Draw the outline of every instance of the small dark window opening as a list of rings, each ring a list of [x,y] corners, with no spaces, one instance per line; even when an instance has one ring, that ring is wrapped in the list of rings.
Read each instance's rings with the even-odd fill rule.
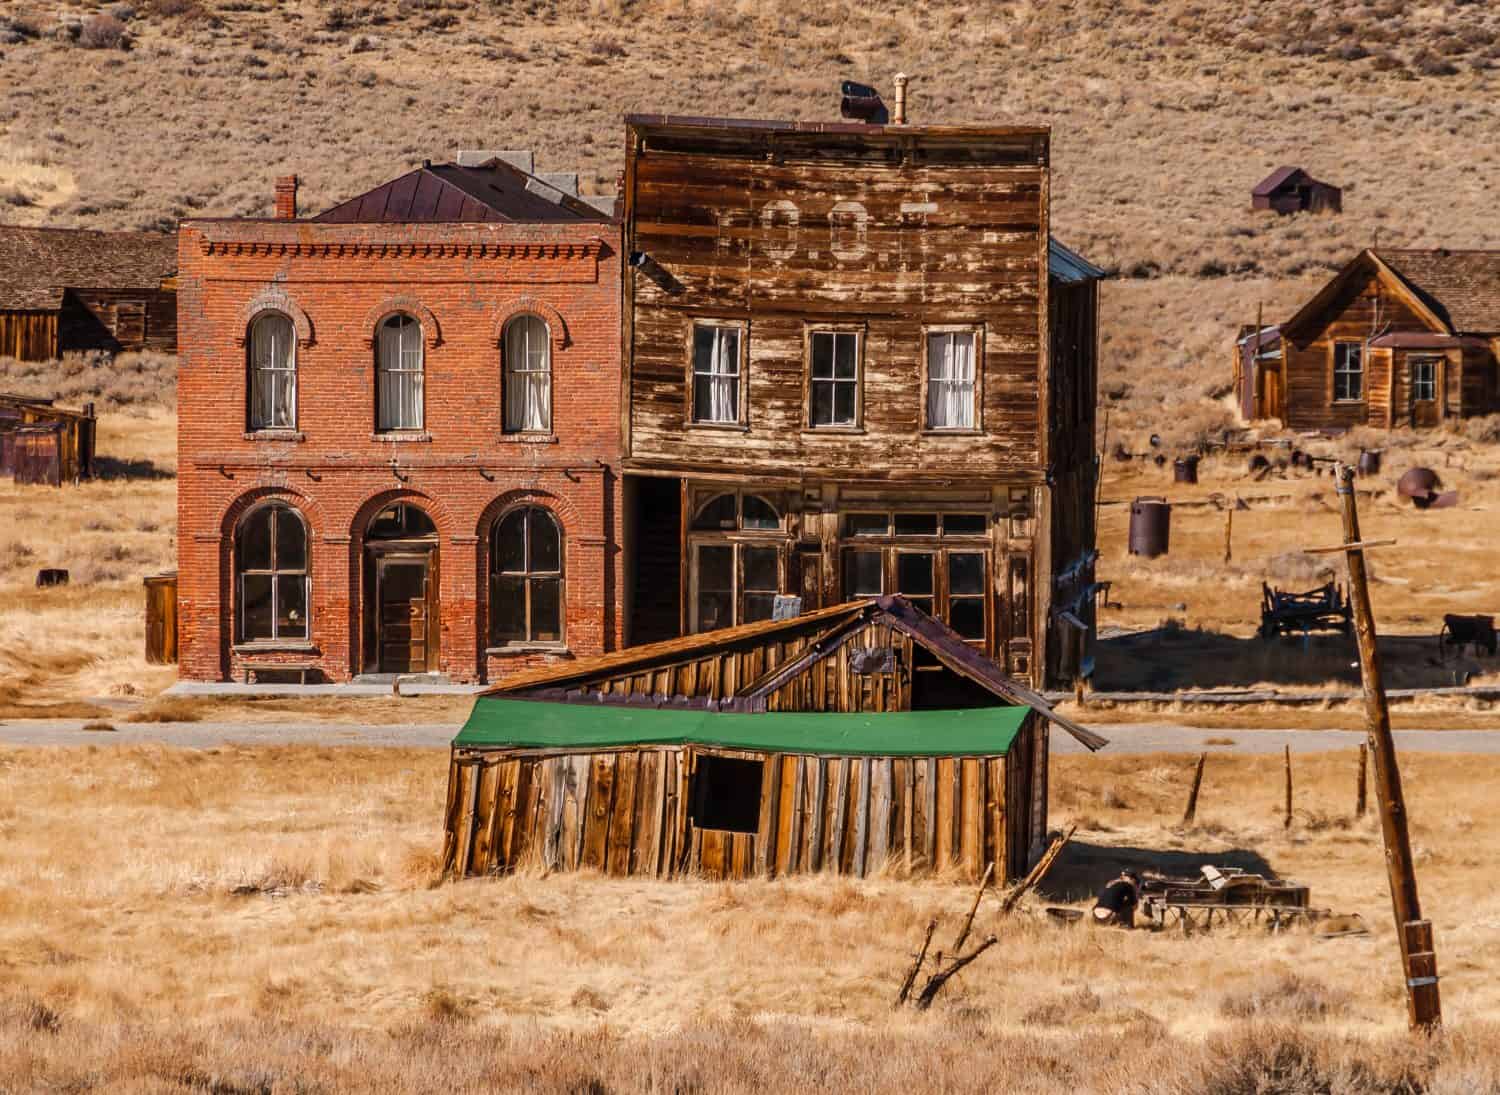
[[[696,765],[692,795],[692,820],[696,828],[755,834],[759,829],[760,803],[764,762],[715,756],[700,756]]]

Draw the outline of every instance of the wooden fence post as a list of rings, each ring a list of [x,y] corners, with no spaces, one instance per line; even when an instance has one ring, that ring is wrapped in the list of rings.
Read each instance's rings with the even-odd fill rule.
[[[1289,743],[1285,747],[1285,811],[1284,828],[1290,828],[1292,823],[1293,809],[1293,793],[1292,772]]]
[[[1197,761],[1194,775],[1183,818],[1183,823],[1188,824],[1194,821],[1206,759],[1206,752],[1201,754]]]
[[[1357,783],[1356,817],[1361,818],[1365,815],[1367,807],[1367,762],[1368,746],[1362,742],[1359,748],[1359,763]]]

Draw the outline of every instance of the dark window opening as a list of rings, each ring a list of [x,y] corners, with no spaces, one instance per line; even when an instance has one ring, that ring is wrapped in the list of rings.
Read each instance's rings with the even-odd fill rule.
[[[696,763],[692,796],[692,820],[696,828],[755,834],[759,829],[760,806],[764,762],[716,756],[701,756]]]
[[[976,682],[947,668],[930,652],[919,646],[914,646],[912,656],[912,710],[948,710],[992,707],[1005,705],[991,691]]]

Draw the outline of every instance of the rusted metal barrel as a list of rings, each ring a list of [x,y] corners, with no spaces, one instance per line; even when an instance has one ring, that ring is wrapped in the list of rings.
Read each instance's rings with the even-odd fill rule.
[[[1363,476],[1378,474],[1381,467],[1381,450],[1366,450],[1362,449],[1357,464],[1358,473]]]
[[[1168,554],[1171,506],[1163,497],[1139,497],[1132,504],[1128,540],[1128,554],[1152,557]]]
[[[1194,453],[1174,459],[1174,483],[1194,484],[1198,483],[1198,468],[1200,457]]]
[[[1442,485],[1439,477],[1433,470],[1423,467],[1415,467],[1403,474],[1397,484],[1398,493],[1403,497],[1410,499],[1420,508],[1424,508],[1434,501]]]

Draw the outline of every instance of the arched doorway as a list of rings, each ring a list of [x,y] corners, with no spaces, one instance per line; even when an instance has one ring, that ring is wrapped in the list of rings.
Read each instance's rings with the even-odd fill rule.
[[[439,665],[438,534],[430,517],[418,506],[405,501],[389,504],[374,515],[365,533],[364,671],[368,673],[416,673],[437,671]]]

